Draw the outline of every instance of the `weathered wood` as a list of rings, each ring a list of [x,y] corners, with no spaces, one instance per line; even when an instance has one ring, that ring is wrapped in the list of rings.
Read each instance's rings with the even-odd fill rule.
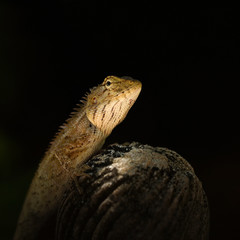
[[[163,240],[167,239],[176,240],[186,239],[203,240],[208,239],[209,223],[209,213],[207,199],[201,184],[190,164],[175,152],[165,148],[153,147],[136,143],[122,145],[116,144],[110,146],[91,159],[86,163],[91,167],[87,170],[88,176],[82,176],[78,179],[79,185],[82,191],[80,192],[73,181],[72,187],[65,194],[58,212],[56,233],[58,240],[93,239],[97,240],[104,239],[159,239]]]

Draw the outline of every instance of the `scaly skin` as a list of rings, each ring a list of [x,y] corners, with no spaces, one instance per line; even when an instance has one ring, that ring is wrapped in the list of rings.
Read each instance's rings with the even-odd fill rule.
[[[105,140],[116,126],[123,121],[132,106],[136,100],[141,90],[141,82],[128,78],[120,78],[113,76],[108,76],[103,83],[92,89],[81,106],[66,123],[56,137],[39,166],[29,190],[20,215],[15,235],[13,240],[31,240],[36,238],[39,234],[42,228],[46,222],[57,210],[61,197],[71,181],[76,175],[80,175],[83,171],[84,163],[103,146]]]

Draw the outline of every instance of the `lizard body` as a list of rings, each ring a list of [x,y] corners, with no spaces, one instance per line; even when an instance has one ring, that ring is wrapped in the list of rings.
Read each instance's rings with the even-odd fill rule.
[[[51,145],[40,164],[31,184],[20,215],[15,235],[14,240],[26,239],[28,240],[35,239],[40,232],[42,227],[46,222],[56,211],[61,197],[73,178],[77,175],[81,174],[82,165],[94,154],[102,147],[105,141],[116,125],[123,121],[130,109],[136,100],[141,90],[141,84],[138,80],[134,80],[130,78],[119,78],[114,76],[110,76],[105,78],[104,82],[91,90],[83,102],[83,105],[73,115],[62,128]]]

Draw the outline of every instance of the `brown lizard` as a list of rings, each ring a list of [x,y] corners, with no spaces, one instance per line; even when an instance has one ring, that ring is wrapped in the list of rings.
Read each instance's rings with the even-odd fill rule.
[[[132,106],[136,100],[141,90],[142,83],[129,77],[121,77],[109,76],[104,79],[103,83],[96,87],[92,88],[80,107],[63,126],[43,158],[32,182],[23,206],[19,219],[14,239],[17,240],[27,239],[28,240],[35,239],[41,231],[42,227],[46,222],[57,210],[61,197],[66,189],[69,185],[72,179],[79,175],[83,174],[84,164],[91,156],[101,149],[106,139],[117,125],[123,121]]]

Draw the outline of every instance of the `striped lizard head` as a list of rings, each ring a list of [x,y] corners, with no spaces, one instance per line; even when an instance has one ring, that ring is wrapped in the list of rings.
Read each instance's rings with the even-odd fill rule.
[[[104,79],[103,83],[96,87],[92,89],[90,93],[87,97],[86,109],[86,113],[89,120],[92,124],[101,130],[104,134],[109,135],[116,125],[117,125],[123,121],[131,107],[132,107],[137,98],[140,93],[142,85],[140,81],[133,79],[129,77],[124,77],[120,78],[115,76],[109,76]]]

